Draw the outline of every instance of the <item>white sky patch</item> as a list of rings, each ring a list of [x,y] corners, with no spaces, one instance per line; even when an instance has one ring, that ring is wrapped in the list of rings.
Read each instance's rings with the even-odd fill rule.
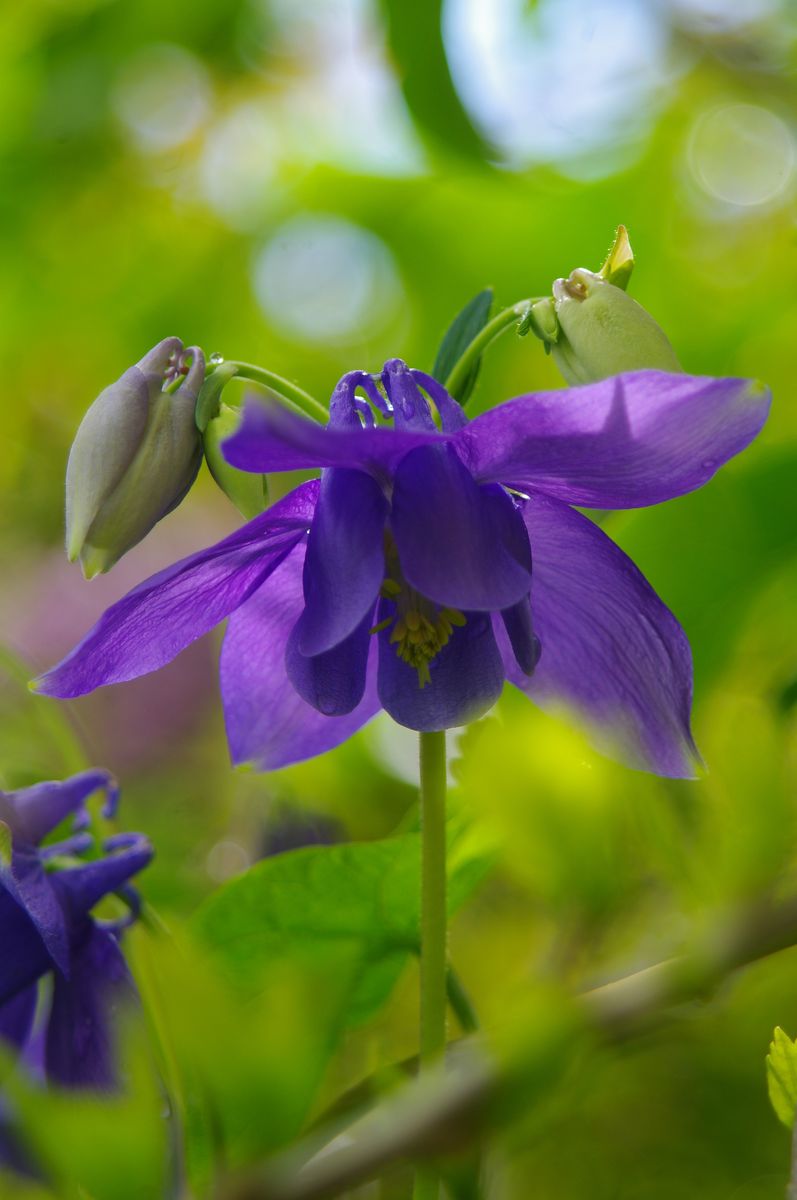
[[[252,266],[252,283],[258,301],[269,322],[285,335],[302,341],[333,342],[343,338],[357,341],[384,325],[395,313],[402,294],[398,273],[390,251],[376,235],[348,221],[329,215],[301,215],[283,224],[256,254]]]
[[[769,206],[782,201],[793,190],[797,153],[794,133],[782,119],[770,110],[760,106],[743,103],[730,103],[713,107],[700,114],[692,128],[687,147],[687,158],[692,175],[701,189],[711,197],[738,208]]]
[[[145,150],[156,151],[168,150],[183,143],[195,133],[207,118],[211,104],[211,86],[206,70],[198,58],[182,47],[165,43],[151,45],[141,50],[126,61],[119,73],[112,93],[111,102],[116,115],[137,143]]]
[[[655,116],[657,93],[666,78],[666,57],[669,33],[656,5],[637,0],[542,0],[530,10],[525,0],[445,0],[444,33],[451,70],[461,98],[474,119],[514,165],[538,161],[570,162],[604,147],[613,151],[605,173],[615,168],[614,148],[626,146],[645,132]]]
[[[230,225],[244,230],[258,223],[270,209],[280,189],[277,182],[281,145],[266,103],[262,101],[251,101],[239,105],[216,122],[208,133],[198,167],[199,185],[203,197],[212,209]]]

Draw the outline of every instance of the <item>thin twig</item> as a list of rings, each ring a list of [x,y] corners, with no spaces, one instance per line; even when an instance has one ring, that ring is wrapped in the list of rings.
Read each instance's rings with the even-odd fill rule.
[[[795,1121],[792,1132],[791,1145],[791,1166],[789,1182],[786,1194],[788,1200],[797,1200],[797,1121]]]
[[[334,1131],[331,1140],[320,1131],[251,1173],[227,1181],[221,1193],[223,1200],[323,1200],[340,1194],[400,1159],[420,1157],[443,1150],[454,1134],[461,1145],[463,1134],[469,1140],[490,1121],[490,1109],[510,1080],[510,1064],[500,1067],[477,1035],[461,1040],[444,1068],[405,1085],[342,1133]],[[692,951],[586,992],[573,1001],[584,1031],[603,1040],[625,1039],[664,1015],[668,1009],[706,994],[733,971],[797,942],[797,896],[780,903],[765,902],[720,920]],[[520,1071],[527,1080],[548,1078],[541,1069],[549,1049],[541,1043],[536,1052],[526,1052]],[[788,1195],[797,1200],[797,1189]],[[516,1066],[511,1078],[518,1079]]]

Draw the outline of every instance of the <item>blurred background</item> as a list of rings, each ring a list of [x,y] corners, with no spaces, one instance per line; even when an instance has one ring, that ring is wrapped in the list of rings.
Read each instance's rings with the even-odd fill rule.
[[[456,771],[458,802],[495,849],[496,869],[453,924],[452,952],[487,1024],[552,968],[574,983],[605,978],[672,953],[695,920],[747,897],[787,887],[794,873],[797,698],[797,207],[797,8],[788,0],[313,0],[29,0],[0,9],[0,354],[6,370],[0,482],[2,576],[0,580],[0,773],[9,787],[99,762],[123,782],[125,826],[145,828],[159,847],[146,895],[163,912],[187,919],[207,893],[266,853],[311,840],[383,838],[413,813],[414,740],[381,718],[333,755],[268,777],[229,770],[216,682],[217,637],[202,640],[160,674],[63,706],[27,695],[25,680],[64,655],[107,605],[148,574],[235,528],[240,518],[204,472],[187,502],[107,576],[87,584],[63,556],[63,475],[70,443],[82,413],[99,391],[166,334],[284,374],[325,400],[341,373],[399,356],[428,371],[449,320],[477,290],[492,284],[498,307],[548,292],[553,279],[580,265],[598,269],[619,222],[627,224],[638,263],[629,290],[663,325],[687,371],[763,378],[774,390],[773,415],[761,439],[701,492],[655,510],[611,515],[605,528],[634,558],[686,627],[696,658],[695,732],[710,771],[699,783],[670,784],[605,763],[572,732],[509,694]],[[752,969],[729,991],[641,1045],[590,1064],[587,1079],[525,1113],[495,1152],[495,1196],[761,1199],[782,1195],[789,1141],[767,1106],[763,1059],[775,1023],[797,1035],[797,951]],[[562,383],[536,339],[505,336],[486,358],[473,408]],[[413,1050],[414,977],[407,972],[369,1035],[392,1060]]]

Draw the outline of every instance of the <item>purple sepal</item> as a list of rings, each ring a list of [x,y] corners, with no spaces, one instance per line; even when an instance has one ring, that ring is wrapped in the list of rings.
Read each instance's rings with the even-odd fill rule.
[[[128,680],[158,669],[240,606],[263,582],[304,535],[311,522],[318,494],[317,480],[301,485],[278,503],[214,546],[188,557],[143,582],[106,611],[84,640],[59,664],[35,681],[37,689],[45,694],[65,698],[81,695],[104,685]]]
[[[638,371],[579,387],[528,395],[505,403],[475,418],[456,437],[457,450],[478,481],[497,481],[543,492],[566,503],[609,509],[642,507],[671,499],[704,485],[724,463],[742,450],[758,435],[766,420],[771,402],[768,389],[744,379],[701,377],[652,371]]]
[[[534,494],[522,510],[530,535],[534,564],[531,606],[542,651],[532,679],[519,672],[500,621],[495,621],[498,640],[503,645],[507,677],[544,708],[568,711],[584,722],[601,748],[631,765],[667,776],[693,778],[699,758],[691,733],[692,663],[689,643],[678,622],[631,560],[599,528],[578,512],[549,497]]]
[[[223,454],[230,464],[242,470],[265,473],[340,466],[366,470],[378,478],[387,478],[404,455],[419,446],[444,440],[449,436],[432,431],[399,430],[385,427],[344,429],[321,425],[295,415],[278,406],[250,398],[246,404],[241,425],[235,434],[223,443]]]
[[[302,603],[303,548],[299,546],[283,561],[265,585],[231,616],[223,643],[220,668],[222,697],[228,741],[233,763],[255,763],[261,770],[272,770],[318,755],[342,743],[375,715],[380,706],[376,691],[376,637],[371,637],[363,698],[353,711],[344,716],[325,716],[301,698],[287,677],[285,661],[287,643]]]

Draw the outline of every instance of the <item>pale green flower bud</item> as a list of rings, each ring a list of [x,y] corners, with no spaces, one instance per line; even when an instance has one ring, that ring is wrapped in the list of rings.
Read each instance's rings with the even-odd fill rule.
[[[166,338],[98,396],[83,418],[70,452],[66,476],[66,544],[69,561],[79,560],[88,579],[109,569],[183,499],[195,479],[202,457],[202,443],[195,421],[196,400],[206,372],[203,352],[195,346],[185,350],[179,337]],[[178,387],[173,386],[184,375]]]
[[[609,253],[598,273],[579,267],[566,278],[557,279],[553,285],[553,296],[536,301],[529,313],[529,326],[542,340],[568,384],[576,385],[596,381],[619,373],[644,369],[680,372],[681,368],[668,338],[655,321],[626,291],[634,265],[634,258],[626,228],[620,225]]]
[[[260,474],[238,470],[225,460],[220,445],[237,431],[241,418],[241,411],[221,401],[217,415],[208,421],[203,436],[205,457],[212,476],[217,484],[247,520],[253,518],[264,510],[268,502],[267,482],[266,477]]]
[[[566,279],[557,279],[553,284],[554,307],[559,329],[558,339],[551,344],[551,354],[568,384],[583,384],[621,373],[643,369],[655,369],[668,372],[680,372],[681,368],[671,344],[658,324],[628,293],[595,273],[579,267]]]

